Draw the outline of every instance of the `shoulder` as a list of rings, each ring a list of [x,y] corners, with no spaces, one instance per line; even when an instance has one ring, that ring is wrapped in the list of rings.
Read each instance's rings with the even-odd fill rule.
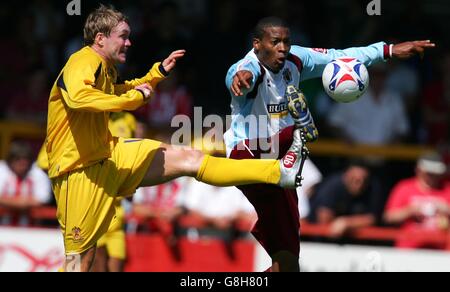
[[[446,193],[450,194],[450,181],[448,181],[447,183],[446,181],[444,188],[446,192]]]
[[[6,183],[10,180],[15,180],[15,176],[8,166],[5,161],[0,161],[0,186],[3,187],[5,183]]]
[[[240,60],[235,64],[237,68],[236,67],[237,71],[238,71],[245,67],[251,66],[257,68],[259,68],[259,61],[256,55],[253,50],[251,50]]]
[[[343,180],[344,172],[338,172],[340,173],[336,173],[329,177],[328,181],[330,185],[333,185],[337,187],[344,186]]]
[[[292,45],[290,51],[290,53],[295,55],[301,58],[302,57],[311,53],[316,52],[314,53],[328,54],[328,49],[320,48],[309,48],[296,45]]]
[[[292,45],[289,53],[297,57],[303,62],[308,63],[312,60],[317,60],[317,59],[321,60],[323,58],[328,56],[329,54],[329,49],[321,48],[312,48],[304,47],[296,45]]]
[[[342,179],[343,173],[336,173],[324,179],[320,187],[319,191],[329,192],[330,189],[334,191],[329,193],[330,196],[334,196],[341,193],[341,191],[345,190],[344,184]]]
[[[38,167],[36,163],[33,163],[33,164],[29,172],[29,176],[33,179],[38,179],[47,178],[47,174],[40,168]]]
[[[409,179],[404,179],[398,182],[394,187],[392,192],[395,193],[399,193],[408,192],[413,189],[416,188],[416,178],[407,178]]]
[[[90,68],[95,71],[94,72],[98,70],[102,63],[102,59],[92,48],[88,47],[85,47],[71,55],[66,65],[66,69],[69,68]]]
[[[7,161],[0,161],[0,176],[6,175],[7,174],[11,172],[6,162]]]

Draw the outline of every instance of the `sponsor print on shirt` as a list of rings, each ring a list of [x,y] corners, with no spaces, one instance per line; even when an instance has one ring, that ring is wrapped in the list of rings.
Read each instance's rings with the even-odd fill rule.
[[[288,114],[288,107],[287,103],[282,103],[278,104],[268,104],[267,106],[267,110],[271,118],[283,118],[287,116]]]

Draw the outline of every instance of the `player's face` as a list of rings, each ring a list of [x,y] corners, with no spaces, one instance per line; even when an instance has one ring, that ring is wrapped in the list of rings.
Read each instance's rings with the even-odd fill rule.
[[[269,27],[265,29],[262,39],[255,38],[253,44],[256,54],[259,60],[267,67],[272,71],[277,72],[283,68],[291,46],[290,39],[290,32],[288,28],[284,27]]]
[[[107,59],[114,64],[121,63],[126,63],[126,54],[128,49],[131,45],[129,38],[131,30],[129,26],[126,22],[121,22],[114,28],[113,28],[109,36],[103,39],[103,49]]]

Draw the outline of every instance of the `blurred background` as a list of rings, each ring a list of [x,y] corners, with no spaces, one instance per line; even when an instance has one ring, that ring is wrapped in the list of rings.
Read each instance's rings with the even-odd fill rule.
[[[228,0],[97,1],[81,0],[81,16],[69,16],[66,12],[67,1],[33,0],[2,5],[0,12],[0,150],[0,230],[0,271],[17,270],[55,270],[60,263],[61,240],[54,217],[54,201],[44,177],[37,175],[39,182],[16,189],[23,181],[19,163],[25,161],[24,171],[29,173],[45,138],[48,96],[51,86],[68,57],[83,46],[82,28],[87,15],[101,3],[111,4],[129,16],[132,32],[127,64],[119,67],[123,79],[143,76],[154,62],[161,61],[173,50],[183,48],[188,51],[169,79],[161,84],[154,99],[146,106],[133,113],[142,136],[167,141],[176,129],[170,128],[172,116],[182,114],[193,117],[194,107],[202,107],[203,113],[224,116],[230,113],[230,96],[224,84],[227,69],[251,50],[251,31],[261,17],[273,15],[281,17],[290,25],[292,43],[307,47],[340,49],[382,41],[393,43],[411,40],[430,39],[438,45],[423,58],[415,57],[405,61],[389,61],[386,65],[369,68],[371,86],[365,96],[353,104],[337,104],[324,93],[320,78],[300,84],[306,95],[321,136],[310,148],[315,177],[309,187],[299,191],[302,222],[302,269],[306,271],[329,270],[439,270],[441,261],[450,259],[450,190],[448,186],[450,153],[450,2],[442,0],[414,1],[381,1],[381,16],[367,16],[366,6],[371,1]],[[257,218],[255,212],[239,191],[207,188],[186,180],[178,180],[169,184],[145,190],[132,201],[124,201],[128,245],[125,270],[216,271],[243,271],[268,269],[268,258],[247,233]],[[412,266],[405,258],[420,259],[420,265]],[[32,251],[34,259],[25,258],[23,249]],[[399,216],[395,211],[410,210],[410,216]],[[39,247],[25,246],[27,242],[43,242]],[[29,228],[37,226],[45,228],[41,233]]]

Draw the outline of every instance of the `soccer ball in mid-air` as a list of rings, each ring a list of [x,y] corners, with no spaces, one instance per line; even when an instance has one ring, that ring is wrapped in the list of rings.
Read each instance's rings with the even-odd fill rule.
[[[364,64],[359,61],[355,58],[349,57],[341,57],[343,58],[338,58],[327,64],[322,74],[322,82],[325,90],[330,97],[336,101],[345,103],[354,101],[360,97],[367,89],[369,82],[369,75],[367,69]]]

